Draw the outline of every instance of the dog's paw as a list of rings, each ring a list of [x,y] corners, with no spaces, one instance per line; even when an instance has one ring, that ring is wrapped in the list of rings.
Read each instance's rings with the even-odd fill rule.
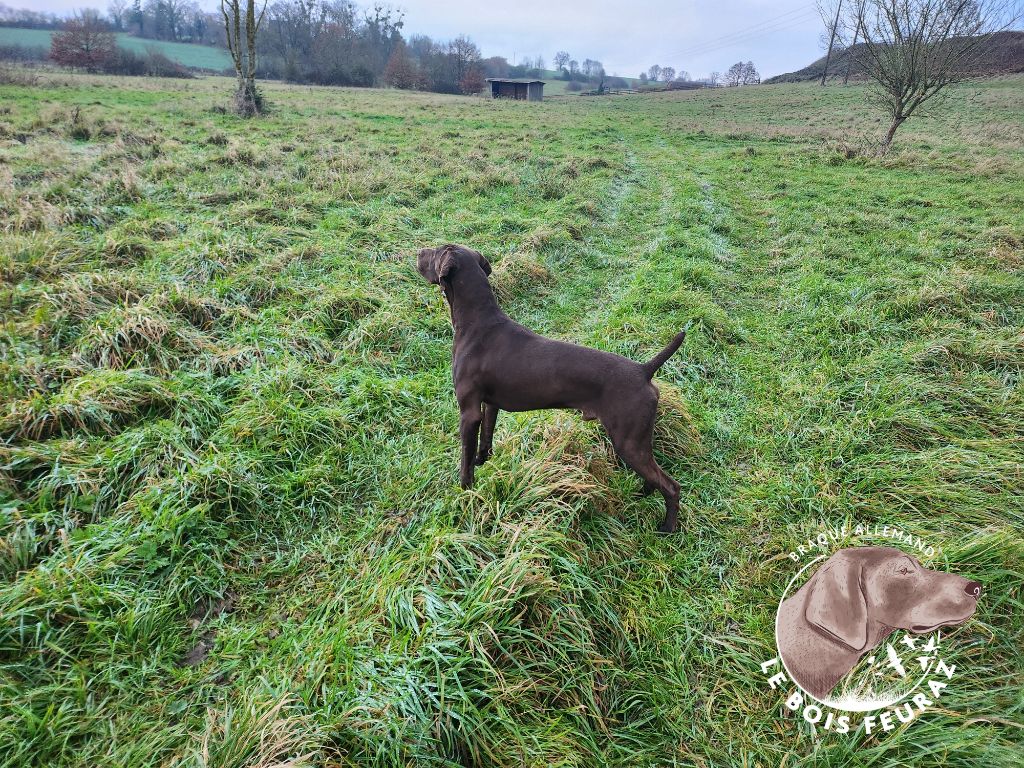
[[[664,522],[658,527],[657,531],[662,534],[672,534],[678,531],[678,525],[669,525]]]
[[[478,452],[475,458],[475,464],[478,466],[482,465],[490,458],[491,454],[490,452]]]

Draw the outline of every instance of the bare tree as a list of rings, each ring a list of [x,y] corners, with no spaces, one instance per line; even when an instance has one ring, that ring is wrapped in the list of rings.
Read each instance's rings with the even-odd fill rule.
[[[568,64],[571,58],[569,53],[564,51],[558,51],[553,58],[553,63],[556,70],[564,70]]]
[[[282,75],[289,80],[299,80],[301,76],[302,61],[310,58],[317,40],[327,26],[329,10],[327,6],[317,0],[281,0],[267,7],[269,28],[263,36],[270,53],[280,56],[284,66]]]
[[[111,0],[108,6],[108,15],[115,30],[122,32],[125,28],[130,7],[128,0]]]
[[[728,69],[725,75],[725,84],[728,86],[738,86],[742,84],[744,77],[744,66],[743,62],[737,62]]]
[[[717,71],[713,71],[708,74],[707,82],[712,86],[718,86],[722,81],[722,74]]]
[[[747,63],[741,65],[741,83],[744,85],[760,84],[760,76],[751,60],[746,62]]]
[[[846,68],[844,73],[843,84],[844,86],[848,84],[853,62],[855,58],[853,50],[857,44],[859,33],[859,28],[854,33],[853,41],[849,47],[844,49],[846,53]]]
[[[655,82],[659,80],[661,76],[662,69],[659,65],[655,64],[650,67],[648,71],[648,76],[651,81]]]
[[[146,13],[151,19],[152,31],[158,39],[177,41],[181,38],[186,28],[188,19],[193,18],[200,12],[198,6],[190,0],[149,0],[145,4]]]
[[[481,58],[481,53],[478,47],[471,39],[464,35],[460,35],[448,43],[448,53],[453,69],[453,80],[461,88],[461,84],[467,73],[472,68],[477,68]]]
[[[821,79],[821,85],[825,86],[829,66],[838,31],[841,11],[842,7],[842,0],[838,0],[834,15],[833,15],[829,4],[830,0],[819,0],[818,5],[818,11],[827,26],[827,35],[828,39],[826,56]]]
[[[670,67],[663,67],[660,74],[661,78],[664,82],[670,82],[675,79],[676,73],[675,68],[668,66]]]
[[[1020,15],[1019,0],[853,0],[844,21],[847,36],[858,35],[862,44],[848,54],[857,57],[857,65],[875,82],[877,98],[890,118],[890,124],[881,145],[881,151],[887,151],[897,130],[913,113],[947,86],[968,79],[976,62],[992,35],[1012,24]]]
[[[245,7],[243,11],[242,4],[243,0],[220,0],[220,7],[224,21],[227,45],[233,61],[238,83],[235,98],[235,109],[242,116],[253,116],[262,112],[264,106],[262,97],[255,86],[255,77],[257,61],[257,34],[266,9],[266,1],[257,17],[255,10],[255,0],[245,0]]]
[[[108,24],[93,10],[85,10],[72,16],[64,25],[63,29],[54,33],[51,38],[50,58],[58,64],[72,68],[81,68],[91,72],[102,69],[112,61],[116,52],[116,39]]]
[[[588,78],[594,78],[598,77],[599,73],[603,71],[603,65],[598,61],[587,58],[582,62],[581,69],[582,73]]]

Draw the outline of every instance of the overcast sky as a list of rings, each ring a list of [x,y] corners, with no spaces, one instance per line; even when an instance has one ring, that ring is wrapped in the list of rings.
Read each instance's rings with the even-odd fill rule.
[[[500,55],[519,62],[524,56],[543,56],[548,66],[557,50],[565,50],[581,62],[586,58],[601,60],[609,73],[634,77],[654,63],[687,71],[696,76],[714,70],[723,71],[738,60],[753,60],[764,78],[800,68],[822,55],[817,42],[822,25],[812,0],[592,0],[570,2],[555,0],[506,0],[502,2],[405,0],[390,4],[406,11],[405,34],[422,33],[442,40],[466,33],[478,44],[485,56]],[[5,0],[7,5],[59,12],[90,6],[104,5],[108,0]],[[201,7],[216,8],[215,0],[200,0]],[[371,0],[357,4],[367,6]]]

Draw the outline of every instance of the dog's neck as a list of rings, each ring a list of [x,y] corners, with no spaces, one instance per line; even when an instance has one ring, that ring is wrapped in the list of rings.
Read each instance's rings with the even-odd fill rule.
[[[457,270],[450,281],[442,285],[442,289],[449,305],[452,322],[456,338],[461,338],[471,332],[489,318],[499,318],[503,315],[487,279],[483,273],[475,270]]]
[[[810,624],[805,618],[806,596],[799,594],[783,603],[780,620],[800,629],[792,634],[790,643],[783,653],[785,662],[791,673],[802,682],[812,683],[811,687],[817,690],[830,692],[857,664],[862,657],[871,651],[895,630],[873,619],[868,619],[867,642],[862,650],[853,649]]]

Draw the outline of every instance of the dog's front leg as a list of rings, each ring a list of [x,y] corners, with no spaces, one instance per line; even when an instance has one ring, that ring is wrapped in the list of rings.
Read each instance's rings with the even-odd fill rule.
[[[491,455],[493,442],[493,435],[499,408],[493,405],[485,403],[483,406],[483,420],[480,434],[479,447],[475,461],[476,465],[481,465],[485,463]]]
[[[481,422],[481,405],[479,401],[473,398],[472,402],[468,401],[460,402],[460,436],[462,444],[460,475],[461,486],[465,489],[471,488],[474,480],[475,459],[477,451],[479,430]]]

